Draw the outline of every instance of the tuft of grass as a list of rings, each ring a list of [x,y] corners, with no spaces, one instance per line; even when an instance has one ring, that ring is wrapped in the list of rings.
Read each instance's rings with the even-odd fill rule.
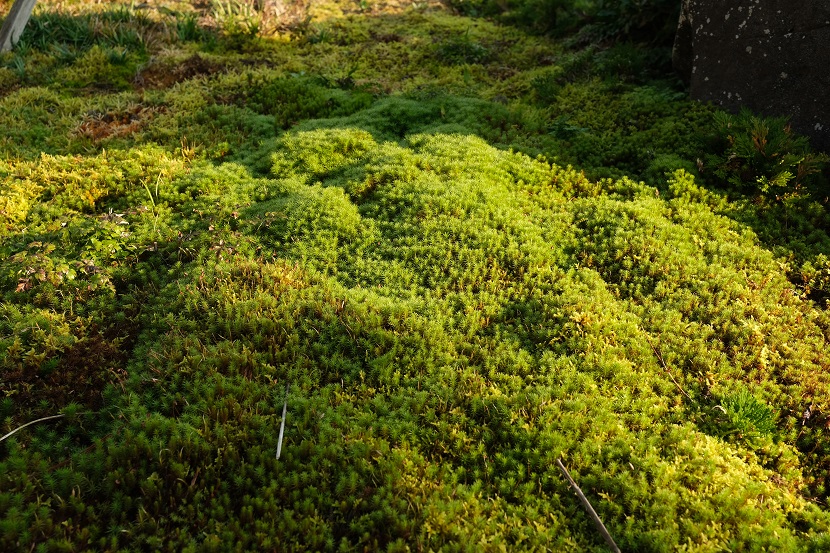
[[[739,391],[722,399],[721,406],[726,419],[723,430],[725,436],[734,435],[737,439],[752,440],[770,437],[776,428],[774,416],[770,408],[746,390]]]

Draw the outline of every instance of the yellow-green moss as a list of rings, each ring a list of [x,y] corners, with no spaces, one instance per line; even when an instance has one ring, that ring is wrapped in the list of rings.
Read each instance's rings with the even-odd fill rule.
[[[692,103],[647,62],[652,53],[637,46],[597,44],[581,50],[489,21],[459,17],[436,5],[343,1],[291,5],[283,19],[232,3],[167,3],[117,8],[104,4],[39,2],[30,36],[0,60],[0,383],[2,432],[62,410],[66,418],[20,431],[0,451],[0,549],[34,548],[224,550],[598,550],[603,546],[554,463],[562,458],[625,551],[825,550],[830,516],[812,497],[826,497],[830,459],[827,336],[830,317],[820,304],[830,247],[825,206],[796,193],[784,199],[735,197],[719,190],[701,152],[714,109]],[[285,391],[289,408],[280,460],[275,455]]]

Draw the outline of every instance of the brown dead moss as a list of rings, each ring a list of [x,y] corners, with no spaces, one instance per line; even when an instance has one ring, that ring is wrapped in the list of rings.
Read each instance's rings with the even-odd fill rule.
[[[221,64],[207,59],[198,54],[194,54],[178,64],[173,64],[160,60],[152,62],[138,73],[135,80],[135,86],[137,90],[152,89],[163,89],[168,88],[178,83],[198,77],[212,75],[224,71],[225,67]]]
[[[164,109],[159,107],[150,107],[140,104],[133,104],[125,109],[103,113],[95,111],[87,113],[82,121],[74,131],[77,136],[85,137],[96,143],[108,138],[129,136],[141,130],[158,113]]]
[[[126,354],[120,339],[110,339],[100,333],[94,332],[78,341],[61,354],[56,363],[44,362],[39,370],[22,364],[15,370],[5,372],[1,390],[15,402],[16,411],[21,413],[30,412],[33,416],[52,414],[72,402],[96,411],[103,403],[103,391],[108,384],[121,382],[125,377]]]

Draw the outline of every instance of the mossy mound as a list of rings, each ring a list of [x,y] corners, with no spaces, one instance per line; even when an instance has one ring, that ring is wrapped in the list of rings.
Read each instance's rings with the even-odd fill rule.
[[[42,21],[64,21],[43,11],[23,58],[43,70],[16,76],[0,97],[0,122],[10,130],[0,146],[0,410],[5,431],[60,411],[66,417],[26,428],[0,444],[0,546],[5,550],[514,550],[601,551],[605,545],[554,464],[562,458],[624,551],[827,550],[826,470],[830,467],[828,342],[826,212],[818,195],[754,196],[716,188],[696,134],[713,109],[688,103],[670,82],[623,75],[607,50],[576,52],[521,31],[424,9],[306,21],[264,39],[240,6],[217,27],[200,26],[197,19],[144,18],[138,24],[167,49],[126,45],[125,59],[148,60],[105,87],[72,79],[84,62],[103,57],[115,27],[129,37],[128,21],[111,14],[90,31],[83,11],[50,36]],[[82,29],[73,60],[43,55],[75,25]],[[361,68],[345,65],[356,52],[367,53]],[[283,441],[278,444],[284,400],[288,402]],[[540,52],[552,57],[544,67],[531,63]],[[63,71],[65,83],[44,82]]]

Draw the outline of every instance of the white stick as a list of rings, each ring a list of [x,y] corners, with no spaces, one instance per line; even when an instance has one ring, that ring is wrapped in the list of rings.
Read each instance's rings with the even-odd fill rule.
[[[281,455],[281,450],[284,432],[285,424],[287,409],[287,403],[289,387],[287,383],[286,388],[285,397],[282,414],[282,419],[279,434],[278,441],[278,445],[276,455],[276,459],[279,459]]]
[[[41,422],[58,418],[64,417],[64,414],[57,415],[49,416],[32,421],[21,426],[1,437],[0,438],[0,442],[4,441],[4,440],[12,435],[18,431],[30,425]]]

